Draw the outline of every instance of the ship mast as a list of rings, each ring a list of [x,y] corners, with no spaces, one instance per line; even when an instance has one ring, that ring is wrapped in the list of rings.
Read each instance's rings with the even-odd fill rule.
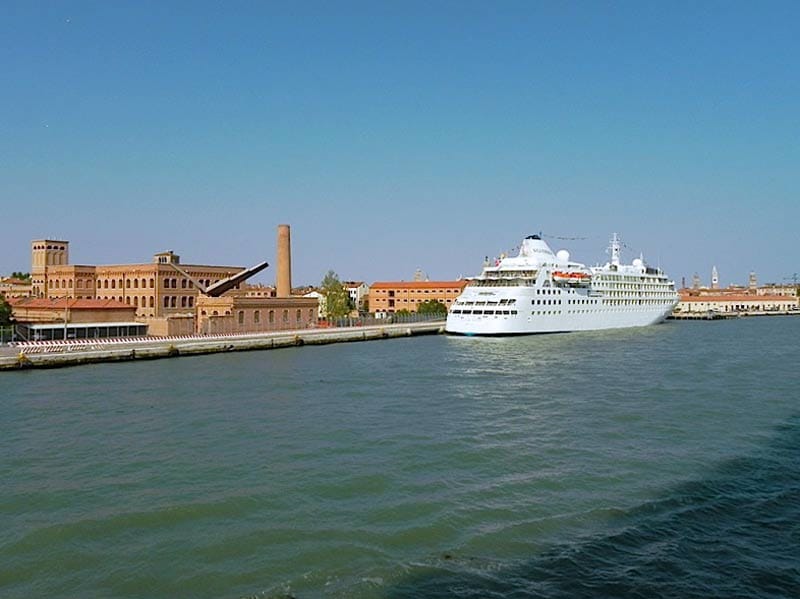
[[[613,233],[612,239],[610,244],[609,249],[611,253],[611,264],[615,266],[620,266],[620,241],[616,233]]]

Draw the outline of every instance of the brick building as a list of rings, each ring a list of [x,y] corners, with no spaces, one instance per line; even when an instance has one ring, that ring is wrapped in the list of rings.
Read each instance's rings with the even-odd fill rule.
[[[369,303],[370,311],[379,314],[390,314],[403,310],[411,312],[416,312],[420,303],[428,301],[438,301],[445,305],[448,309],[453,302],[462,292],[467,282],[466,280],[448,281],[374,282],[369,289]]]

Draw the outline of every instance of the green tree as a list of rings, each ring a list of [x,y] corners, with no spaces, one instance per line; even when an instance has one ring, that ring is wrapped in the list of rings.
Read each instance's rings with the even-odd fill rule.
[[[430,300],[422,302],[418,306],[417,311],[419,314],[438,315],[445,315],[447,312],[447,308],[444,304],[437,300]]]
[[[0,294],[0,326],[8,326],[13,323],[12,313],[12,309],[10,305],[2,294]]]
[[[11,278],[13,278],[21,280],[26,281],[30,280],[31,276],[30,273],[25,273],[17,271],[15,271],[10,274]]]
[[[332,319],[341,318],[347,316],[353,308],[352,301],[343,285],[334,271],[329,270],[323,279],[321,284],[322,292],[326,297],[326,314],[327,318]]]

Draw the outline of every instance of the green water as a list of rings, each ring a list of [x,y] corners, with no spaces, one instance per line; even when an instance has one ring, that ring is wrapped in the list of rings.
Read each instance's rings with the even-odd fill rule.
[[[758,459],[786,460],[782,473],[800,458],[792,427],[798,414],[797,359],[800,318],[774,317],[720,322],[673,323],[636,330],[492,339],[427,337],[0,374],[0,597],[285,597],[502,596],[593,596],[590,586],[571,588],[557,581],[545,586],[530,564],[558,553],[588,552],[625,530],[651,531],[656,516],[672,523],[658,534],[673,541],[694,532],[704,541],[734,532],[687,531],[672,502],[705,505],[706,495],[685,490],[729,475],[730,464]],[[770,483],[789,505],[773,513],[797,539],[798,488],[787,481]],[[770,572],[786,557],[757,540],[747,549]],[[795,568],[772,596],[787,596],[798,575]],[[697,578],[711,570],[696,559],[673,568],[695,568]],[[643,584],[654,582],[661,570],[641,567]],[[562,563],[565,582],[581,576]],[[752,484],[749,493],[761,493],[764,481]],[[643,559],[659,551],[648,544]],[[741,478],[755,481],[744,465]]]

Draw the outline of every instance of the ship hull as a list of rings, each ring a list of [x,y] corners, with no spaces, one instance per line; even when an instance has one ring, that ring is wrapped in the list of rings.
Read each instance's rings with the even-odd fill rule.
[[[570,314],[545,314],[541,313],[509,315],[448,315],[445,327],[445,333],[460,335],[480,336],[527,335],[626,328],[648,326],[663,322],[672,311],[672,306],[655,310],[649,308],[638,310],[634,308],[618,312],[614,311]]]

